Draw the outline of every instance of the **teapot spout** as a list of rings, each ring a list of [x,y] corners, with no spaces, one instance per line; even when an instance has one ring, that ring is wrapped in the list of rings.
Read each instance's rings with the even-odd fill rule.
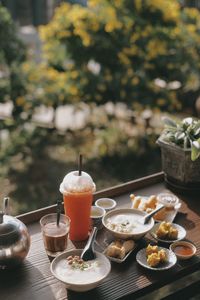
[[[1,210],[0,213],[0,224],[4,223],[3,222],[3,218],[4,214]]]

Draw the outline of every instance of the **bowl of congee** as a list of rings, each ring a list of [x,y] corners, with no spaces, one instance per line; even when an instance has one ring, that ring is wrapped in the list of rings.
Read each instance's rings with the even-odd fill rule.
[[[108,275],[110,273],[111,267],[110,261],[108,259],[105,255],[95,251],[95,259],[87,261],[83,261],[81,258],[82,249],[75,249],[64,252],[56,257],[52,262],[50,268],[52,274],[59,280],[64,283],[67,289],[72,290],[78,292],[82,292],[90,290],[97,287]]]
[[[103,217],[102,222],[105,228],[115,237],[121,239],[129,239],[137,240],[141,238],[146,234],[153,228],[154,224],[154,219],[152,218],[145,224],[143,224],[143,218],[146,214],[146,212],[135,209],[123,208],[121,209],[117,209],[109,212]]]

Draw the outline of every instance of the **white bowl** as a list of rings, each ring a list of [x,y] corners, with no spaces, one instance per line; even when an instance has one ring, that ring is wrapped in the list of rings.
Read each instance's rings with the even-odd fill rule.
[[[104,208],[107,211],[111,210],[115,208],[117,204],[115,200],[110,198],[101,198],[95,201],[95,205],[98,207]]]
[[[150,220],[147,224],[144,225],[140,224],[139,220],[143,218],[142,217],[146,215],[146,212],[141,211],[136,209],[125,208],[123,209],[117,209],[109,212],[103,217],[102,222],[105,228],[117,238],[123,239],[127,239],[129,238],[135,240],[137,240],[141,238],[153,228],[154,224],[154,220],[152,217]],[[137,224],[135,228],[132,232],[126,232],[115,231],[109,228],[108,225],[108,220],[113,217],[119,216],[123,218],[125,216],[126,218],[126,215],[130,216],[131,220]],[[139,219],[138,221],[135,219]]]
[[[92,221],[92,226],[96,226],[99,229],[101,229],[103,225],[102,224],[102,218],[106,213],[105,209],[104,209],[101,207],[96,206],[92,206],[91,208],[90,217]]]
[[[52,262],[50,268],[51,272],[55,277],[66,285],[66,288],[77,292],[82,292],[90,290],[98,286],[99,283],[105,279],[108,275],[111,269],[111,265],[110,262],[106,256],[100,253],[95,251],[96,256],[100,266],[101,272],[95,280],[94,274],[91,280],[84,283],[83,284],[83,279],[84,281],[86,277],[85,275],[87,271],[85,271],[81,270],[79,273],[79,277],[81,273],[81,277],[82,276],[80,281],[82,281],[81,283],[77,283],[75,279],[73,282],[72,276],[63,273],[66,271],[67,261],[67,257],[72,255],[76,255],[80,256],[83,250],[84,249],[76,249],[64,252],[55,258]],[[71,272],[77,272],[75,271],[77,270],[73,271]]]

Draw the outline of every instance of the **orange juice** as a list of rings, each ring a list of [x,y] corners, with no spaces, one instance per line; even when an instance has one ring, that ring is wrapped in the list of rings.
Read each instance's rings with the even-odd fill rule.
[[[93,194],[92,190],[87,192],[75,193],[67,193],[63,195],[64,201],[64,205],[65,213],[71,220],[69,235],[69,238],[74,241],[81,241],[87,239],[90,225],[90,212],[93,198]]]

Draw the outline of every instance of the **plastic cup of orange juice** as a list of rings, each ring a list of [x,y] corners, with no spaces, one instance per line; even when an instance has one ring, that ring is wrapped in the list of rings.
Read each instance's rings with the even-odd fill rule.
[[[63,195],[65,214],[69,217],[71,221],[70,225],[69,238],[73,241],[80,241],[88,239],[88,234],[90,227],[90,214],[93,198],[93,194],[96,189],[96,187],[90,175],[82,171],[80,176],[78,171],[74,171],[67,174],[64,178],[60,186],[60,191]]]

